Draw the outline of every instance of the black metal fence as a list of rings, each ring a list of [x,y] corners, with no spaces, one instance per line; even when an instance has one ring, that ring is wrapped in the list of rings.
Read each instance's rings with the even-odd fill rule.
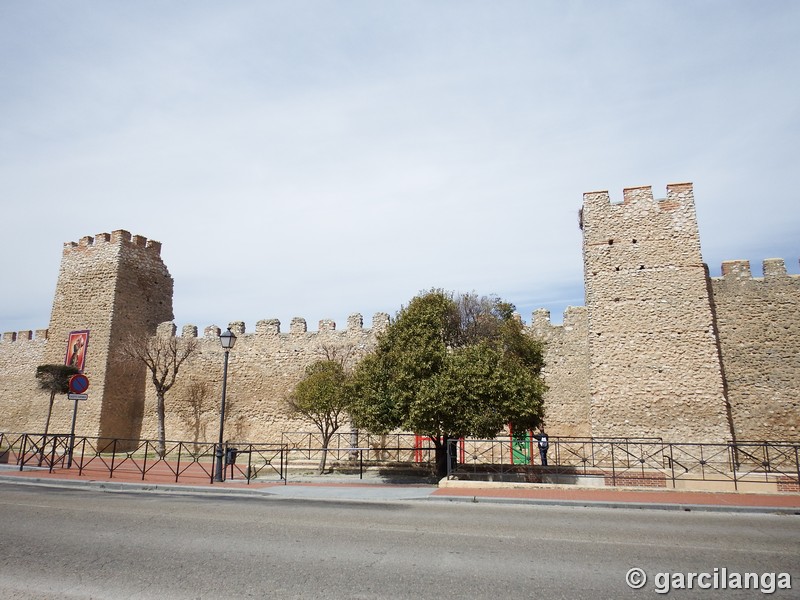
[[[716,444],[690,443],[668,443],[656,438],[561,438],[549,437],[548,466],[535,465],[540,461],[536,440],[526,440],[527,448],[511,438],[486,440],[465,439],[459,441],[458,456],[453,457],[454,450],[448,448],[448,476],[452,478],[471,478],[486,479],[501,478],[558,483],[590,482],[594,479],[602,479],[605,485],[622,486],[680,487],[685,482],[705,482],[728,483],[738,490],[745,484],[774,483],[779,491],[800,491],[800,442],[762,441],[741,441]]]
[[[166,441],[163,446],[155,440],[115,439],[56,434],[0,433],[0,463],[16,464],[21,472],[26,468],[43,468],[51,472],[61,469],[76,469],[78,474],[112,478],[116,475],[130,479],[132,475],[151,481],[181,481],[213,482],[215,470],[216,444],[203,442]],[[225,458],[224,472],[227,479],[241,478],[249,482],[257,477],[264,479],[271,475],[285,483],[288,454],[286,446],[281,444],[226,444],[223,454]]]
[[[712,444],[663,442],[660,438],[550,438],[547,467],[541,465],[536,439],[507,437],[486,440],[465,438],[448,445],[448,477],[463,479],[499,479],[553,483],[599,483],[616,486],[690,487],[686,482],[712,482],[730,484],[736,490],[756,484],[773,484],[780,491],[800,491],[800,442],[762,441],[741,441]],[[97,477],[133,476],[148,481],[214,482],[216,444],[203,442],[167,441],[162,449],[154,440],[131,440],[34,434],[0,433],[0,461],[25,469],[40,468],[52,471],[66,468]],[[324,450],[320,433],[284,432],[279,443],[228,443],[223,451],[225,479],[266,480],[273,478],[285,484],[290,463],[295,471],[314,468],[326,452],[329,470],[364,473],[366,469],[411,470],[417,474],[435,472],[435,446],[429,437],[395,433],[385,435],[342,433],[334,435]]]

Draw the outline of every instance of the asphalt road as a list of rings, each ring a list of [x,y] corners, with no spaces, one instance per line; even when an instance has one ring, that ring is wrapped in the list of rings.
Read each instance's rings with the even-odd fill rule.
[[[709,589],[673,590],[669,598],[800,598],[800,516],[434,502],[427,500],[388,502],[321,501],[275,497],[219,497],[41,488],[5,483],[0,484],[0,599],[84,598],[127,599],[249,598],[437,598],[548,599],[661,598],[668,572],[682,575],[686,586],[689,572],[710,573],[701,583],[714,585],[734,573],[758,573],[758,586],[771,585],[767,573],[789,572],[793,589],[765,595],[759,589],[714,591]],[[642,568],[649,579],[642,589],[633,590],[625,583],[626,574],[634,567]]]

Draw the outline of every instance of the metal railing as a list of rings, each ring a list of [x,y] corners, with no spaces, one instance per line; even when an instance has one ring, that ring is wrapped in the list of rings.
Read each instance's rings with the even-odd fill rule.
[[[305,466],[310,469],[320,462],[324,453],[326,457],[326,470],[348,473],[357,470],[361,479],[367,469],[379,469],[396,470],[403,467],[426,474],[432,474],[435,463],[435,447],[430,438],[412,434],[396,433],[381,435],[365,433],[354,434],[350,432],[336,433],[330,439],[327,448],[323,448],[322,435],[318,432],[282,432],[281,442],[288,447],[294,468]]]
[[[800,491],[800,442],[766,441],[740,441],[715,444],[695,443],[668,443],[656,438],[550,438],[549,466],[541,467],[535,440],[527,439],[524,443],[507,437],[486,440],[467,438],[448,444],[447,477],[484,479],[505,478],[536,482],[575,483],[596,478],[611,486],[685,487],[687,482],[723,482],[738,490],[745,484],[777,484],[780,491]],[[80,475],[114,478],[123,475],[150,481],[213,482],[216,444],[203,442],[167,441],[162,452],[156,441],[83,437],[72,437],[68,434],[44,434],[0,433],[0,461],[25,469],[76,469]],[[362,478],[366,469],[388,469],[407,468],[432,473],[435,468],[435,447],[430,438],[408,434],[360,434],[357,439],[348,432],[333,436],[327,449],[323,450],[319,433],[285,432],[280,443],[228,443],[225,448],[225,475],[229,479],[286,481],[291,454],[293,468],[312,468],[310,461],[319,461],[325,451],[331,468],[343,472],[357,472]]]
[[[769,483],[784,487],[788,491],[800,491],[800,442],[732,442],[716,444],[694,443],[668,443],[656,438],[551,438],[548,453],[548,466],[534,465],[539,459],[535,440],[530,443],[530,450],[525,452],[512,439],[462,440],[458,459],[452,458],[453,450],[448,447],[448,476],[455,478],[490,478],[511,474],[526,481],[573,482],[581,478],[602,478],[607,485],[678,486],[679,482],[694,481],[731,483],[737,491],[743,483]]]
[[[29,468],[47,469],[51,473],[65,469],[76,469],[79,476],[139,478],[143,481],[213,482],[215,470],[216,444],[203,442],[166,441],[163,446],[155,440],[118,439],[78,436],[67,434],[32,434],[0,433],[0,462],[17,465],[20,471]],[[225,473],[234,479],[237,474],[248,482],[258,477],[276,476],[285,483],[288,451],[284,444],[226,444],[223,454],[225,458]],[[239,460],[239,455],[247,455],[246,461]]]

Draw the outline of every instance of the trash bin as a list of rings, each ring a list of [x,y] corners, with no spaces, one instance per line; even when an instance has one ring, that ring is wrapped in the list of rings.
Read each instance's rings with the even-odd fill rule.
[[[239,451],[237,448],[230,447],[226,449],[225,462],[226,465],[234,465]]]
[[[457,470],[458,448],[458,439],[447,439],[447,451],[449,463],[448,466],[449,470],[448,474],[452,474]]]

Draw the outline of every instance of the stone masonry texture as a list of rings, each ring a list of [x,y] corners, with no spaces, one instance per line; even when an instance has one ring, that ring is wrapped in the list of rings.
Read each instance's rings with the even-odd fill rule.
[[[567,308],[561,325],[552,325],[547,310],[535,311],[526,331],[545,342],[545,423],[551,436],[658,437],[671,442],[705,442],[769,440],[798,441],[800,421],[797,398],[800,380],[800,276],[788,274],[783,259],[765,260],[762,277],[753,277],[747,260],[726,261],[721,278],[710,278],[702,260],[692,184],[672,184],[664,199],[655,199],[649,187],[625,189],[622,204],[612,203],[607,192],[585,193],[581,214],[586,306]],[[144,368],[118,351],[125,340],[177,335],[178,341],[197,340],[197,349],[185,363],[166,399],[166,435],[171,440],[214,441],[218,434],[223,355],[219,342],[220,326],[185,325],[177,332],[172,311],[173,281],[160,256],[160,243],[120,230],[65,244],[48,330],[5,332],[0,343],[0,364],[7,384],[0,390],[0,432],[42,432],[49,396],[38,388],[34,375],[38,364],[64,364],[69,331],[90,330],[84,373],[90,378],[89,400],[80,403],[76,434],[109,438],[155,438],[157,430],[155,391]],[[332,320],[321,320],[314,331],[298,316],[285,327],[276,319],[259,320],[250,332],[242,321],[228,324],[238,339],[229,356],[225,438],[233,442],[280,442],[283,432],[314,431],[313,425],[289,416],[285,401],[311,362],[335,355],[351,366],[372,349],[391,318],[379,312],[366,327],[360,314],[353,314],[341,330]],[[55,403],[50,432],[68,432],[73,404],[60,396]]]

